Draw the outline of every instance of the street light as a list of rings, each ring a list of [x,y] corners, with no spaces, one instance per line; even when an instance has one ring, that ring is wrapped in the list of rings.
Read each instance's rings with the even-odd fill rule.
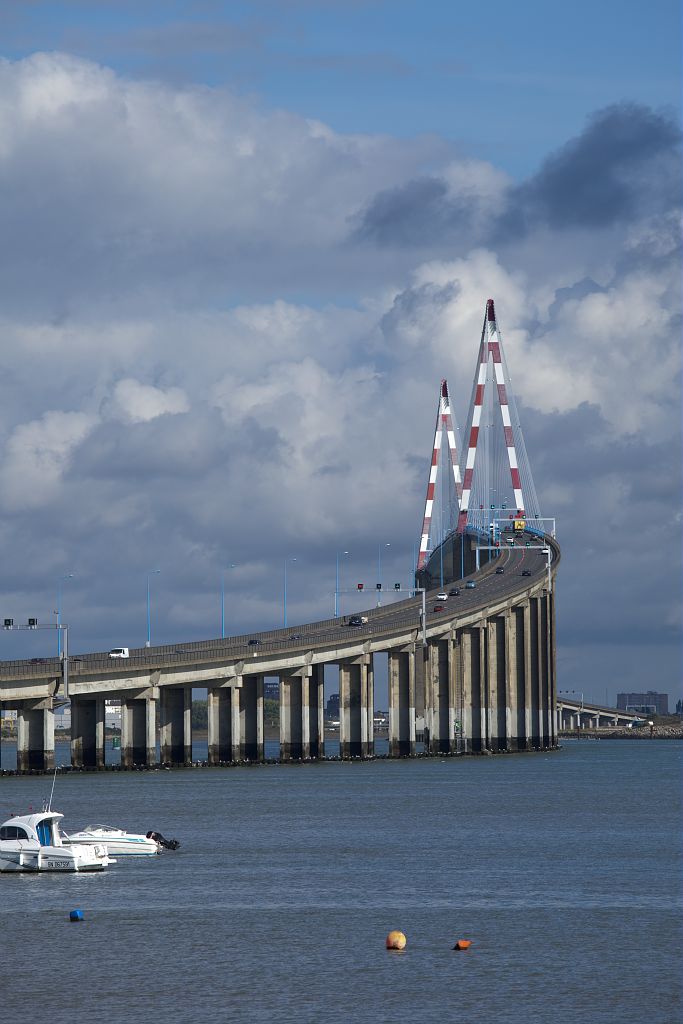
[[[287,627],[287,566],[289,561],[293,562],[297,561],[296,557],[284,558],[284,574],[283,597],[283,626]]]
[[[221,574],[221,638],[225,638],[225,574],[227,570],[223,570]],[[232,562],[229,567],[231,569],[237,566]]]
[[[151,575],[161,573],[160,569],[149,570],[147,574],[147,635],[146,646],[148,649],[151,645],[151,617],[150,594],[150,579]]]
[[[75,574],[73,572],[60,577],[58,585],[57,617],[58,656],[61,656],[62,642],[62,632],[60,628],[61,622],[62,600],[62,591],[63,581],[73,578]]]
[[[381,564],[382,546],[389,547],[391,542],[385,542],[383,546],[380,542],[378,546],[378,575],[377,598],[377,607],[381,606],[381,597],[382,575]]]
[[[338,617],[339,613],[339,591],[340,587],[339,576],[339,568],[340,558],[349,554],[350,551],[336,552],[336,565],[335,588],[334,617]]]

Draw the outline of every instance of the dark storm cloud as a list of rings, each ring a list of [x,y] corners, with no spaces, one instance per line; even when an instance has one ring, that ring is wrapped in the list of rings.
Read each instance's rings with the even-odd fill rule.
[[[593,114],[584,131],[547,158],[536,175],[504,193],[502,210],[486,221],[477,241],[495,245],[542,227],[558,230],[602,228],[630,220],[642,213],[661,212],[681,203],[680,158],[681,133],[673,118],[637,103],[622,103]],[[454,195],[444,179],[437,177],[421,177],[377,194],[360,215],[355,237],[383,246],[416,247],[456,240],[461,232],[471,233],[482,197]]]
[[[672,119],[634,102],[609,107],[593,115],[583,133],[546,159],[538,173],[509,194],[506,213],[500,219],[496,233],[519,232],[540,223],[554,228],[602,227],[633,217],[642,207],[660,209],[680,200],[679,159],[681,132]]]
[[[360,240],[374,241],[380,245],[411,246],[423,246],[450,235],[459,229],[470,228],[471,213],[464,203],[449,198],[447,183],[437,177],[420,177],[395,188],[378,193],[360,217],[360,222],[356,230],[356,237]]]

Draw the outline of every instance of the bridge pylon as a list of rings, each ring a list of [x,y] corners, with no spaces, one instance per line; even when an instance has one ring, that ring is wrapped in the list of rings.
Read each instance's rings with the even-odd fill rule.
[[[418,558],[417,569],[422,569],[427,560],[437,481],[443,449],[443,435],[446,434],[451,471],[455,493],[455,516],[456,522],[460,507],[460,500],[462,493],[462,487],[458,453],[460,446],[459,430],[452,412],[447,380],[442,378],[440,384],[433,449],[432,454]]]
[[[510,520],[540,519],[540,510],[506,362],[493,299],[487,299],[486,308],[466,432],[468,443],[463,466],[463,479],[457,529],[461,535],[469,528],[476,532],[489,534],[490,511],[505,512]],[[496,405],[499,411],[499,419],[495,414]]]

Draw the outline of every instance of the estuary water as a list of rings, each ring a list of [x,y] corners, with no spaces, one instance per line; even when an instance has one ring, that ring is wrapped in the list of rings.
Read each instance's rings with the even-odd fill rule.
[[[153,828],[182,841],[181,850],[148,859],[121,861],[104,873],[80,875],[0,875],[1,1020],[139,1022],[324,1022],[537,1022],[541,1024],[672,1024],[681,1018],[681,775],[683,744],[676,741],[582,741],[551,754],[208,769],[57,776],[53,806],[64,813],[67,830],[102,821],[140,832]],[[0,778],[0,815],[40,808],[52,781],[45,776]],[[409,944],[402,954],[385,951],[385,937],[392,928],[404,930]],[[473,941],[468,952],[451,951],[459,937]],[[69,910],[82,908],[84,922],[69,923]]]

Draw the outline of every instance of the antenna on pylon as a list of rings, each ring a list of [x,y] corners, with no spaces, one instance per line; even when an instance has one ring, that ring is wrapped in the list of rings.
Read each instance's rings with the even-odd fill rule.
[[[509,509],[508,518],[539,517],[540,511],[505,360],[493,299],[487,299],[485,314],[468,422],[468,446],[466,454],[457,531],[461,535],[469,525],[488,533],[490,509]],[[496,403],[499,407],[503,432],[496,431],[493,419],[493,407]],[[483,446],[485,459],[477,461],[477,453]],[[495,389],[486,387],[488,382],[495,383]]]
[[[440,385],[433,450],[426,498],[417,569],[422,569],[427,559],[436,483],[438,474],[443,433],[446,432],[451,466],[455,488],[457,507],[459,512],[462,489],[458,459],[456,435],[449,394],[447,380],[442,378]]]

